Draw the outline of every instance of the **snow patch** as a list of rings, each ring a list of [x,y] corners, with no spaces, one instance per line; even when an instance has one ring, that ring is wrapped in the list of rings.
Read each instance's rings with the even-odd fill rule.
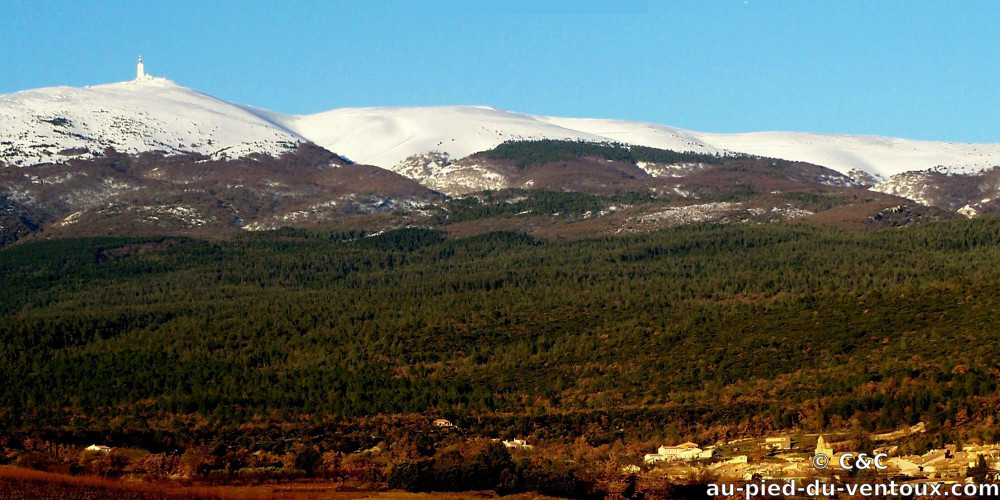
[[[732,223],[737,222],[775,222],[795,219],[813,214],[813,212],[788,205],[781,207],[745,207],[742,202],[713,202],[708,203],[668,208],[637,216],[629,219],[640,224],[654,223],[661,226],[685,225],[706,222]]]
[[[934,201],[930,199],[928,191],[930,188],[926,180],[927,174],[924,172],[905,172],[893,176],[869,188],[874,191],[910,199],[914,201],[926,205],[932,205]]]
[[[637,222],[666,222],[672,224],[690,224],[707,221],[719,217],[742,207],[742,203],[724,202],[714,202],[710,203],[668,208],[655,212],[636,217]]]
[[[486,190],[497,190],[511,187],[510,178],[496,171],[492,165],[479,163],[471,160],[453,162],[449,154],[438,152],[431,152],[426,154],[410,156],[390,169],[395,172],[412,179],[427,187],[451,196]]]
[[[969,218],[973,218],[979,215],[979,212],[974,208],[968,204],[966,204],[961,208],[957,210],[958,213]]]
[[[655,163],[639,161],[635,165],[653,177],[681,177],[695,173],[712,166],[704,163],[692,163],[670,164]]]

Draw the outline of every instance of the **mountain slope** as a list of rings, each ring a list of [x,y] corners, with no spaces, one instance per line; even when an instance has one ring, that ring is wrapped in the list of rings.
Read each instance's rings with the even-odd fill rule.
[[[1000,165],[1000,144],[983,144],[921,141],[888,137],[837,135],[790,132],[761,132],[741,134],[722,134],[692,133],[695,137],[717,147],[762,156],[803,161],[820,165],[845,173],[857,170],[885,178],[907,171],[922,170],[943,166],[952,171],[976,171]]]
[[[307,116],[274,115],[275,121],[311,141],[354,160],[396,170],[408,157],[432,152],[445,153],[455,160],[513,139],[575,139],[600,142],[606,141],[647,146],[664,149],[705,153],[741,153],[818,164],[857,178],[865,178],[859,171],[882,179],[904,172],[943,166],[959,171],[976,171],[1000,165],[1000,144],[984,144],[933,142],[871,136],[857,136],[786,132],[769,132],[734,134],[718,134],[688,131],[663,125],[614,120],[547,117],[511,112],[485,107],[443,107],[361,108],[340,109]]]
[[[164,79],[153,79],[147,81],[118,83],[82,88],[58,87],[19,92],[0,96],[0,160],[11,166],[25,166],[42,163],[64,161],[70,158],[89,158],[109,147],[123,153],[158,151],[169,153],[195,152],[219,158],[237,158],[252,152],[278,154],[294,149],[294,144],[305,139],[245,108],[184,87]]]
[[[437,151],[446,152],[454,159],[492,148],[507,140],[530,139],[577,139],[598,142],[608,140],[600,135],[586,133],[547,123],[533,116],[485,107],[455,106],[451,107],[368,108],[339,109],[313,115],[276,117],[287,128],[332,151],[337,151],[357,162],[391,168],[413,155]]]
[[[378,228],[409,224],[407,216],[421,207],[441,201],[442,196],[405,177],[374,166],[350,164],[333,154],[312,144],[299,143],[294,151],[275,157],[257,154],[239,159],[218,160],[192,153],[165,155],[159,153],[125,154],[112,151],[92,159],[72,159],[66,164],[45,163],[28,169],[0,167],[0,247],[41,230],[48,237],[71,237],[101,235],[192,235],[215,238],[248,230],[270,229],[288,226],[365,227]]]

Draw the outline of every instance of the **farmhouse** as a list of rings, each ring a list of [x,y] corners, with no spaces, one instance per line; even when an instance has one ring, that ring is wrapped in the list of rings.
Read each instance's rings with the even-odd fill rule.
[[[644,462],[649,463],[654,463],[662,461],[686,461],[698,459],[712,458],[712,450],[702,450],[696,443],[690,442],[686,442],[676,446],[660,446],[655,454],[646,454],[644,457]]]
[[[526,440],[518,439],[511,440],[505,440],[502,442],[505,447],[511,449],[517,448],[518,449],[531,449],[532,445],[527,444]]]

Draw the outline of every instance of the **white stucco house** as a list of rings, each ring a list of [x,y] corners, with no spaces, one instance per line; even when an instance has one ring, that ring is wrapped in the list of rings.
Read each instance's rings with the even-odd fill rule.
[[[699,459],[712,458],[712,450],[702,450],[696,443],[690,442],[686,442],[676,446],[660,446],[655,454],[646,454],[644,457],[644,463],[654,463],[664,461],[687,461]]]

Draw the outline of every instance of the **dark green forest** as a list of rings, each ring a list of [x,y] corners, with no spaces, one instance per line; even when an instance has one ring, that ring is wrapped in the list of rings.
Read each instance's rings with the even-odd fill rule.
[[[739,154],[724,156],[692,152],[680,152],[642,146],[627,145],[618,143],[598,143],[583,141],[551,140],[509,140],[492,149],[478,154],[486,158],[514,162],[521,169],[531,164],[564,161],[585,157],[632,163],[640,161],[671,164],[690,162],[694,163],[721,164],[727,159],[751,157],[744,154]]]
[[[503,419],[547,429],[551,436],[574,436],[587,427],[591,440],[693,434],[751,434],[779,428],[888,430],[923,420],[932,425],[964,426],[992,439],[1000,401],[997,380],[1000,273],[1000,219],[981,219],[863,232],[794,224],[686,226],[626,237],[550,242],[515,233],[495,233],[455,240],[434,229],[408,228],[381,233],[281,230],[216,241],[181,238],[116,238],[36,240],[0,250],[0,424],[9,431],[48,429],[128,431],[167,421],[177,432],[187,432],[195,414],[202,429],[230,429],[257,418],[316,421],[403,414],[444,415],[473,430]]]

